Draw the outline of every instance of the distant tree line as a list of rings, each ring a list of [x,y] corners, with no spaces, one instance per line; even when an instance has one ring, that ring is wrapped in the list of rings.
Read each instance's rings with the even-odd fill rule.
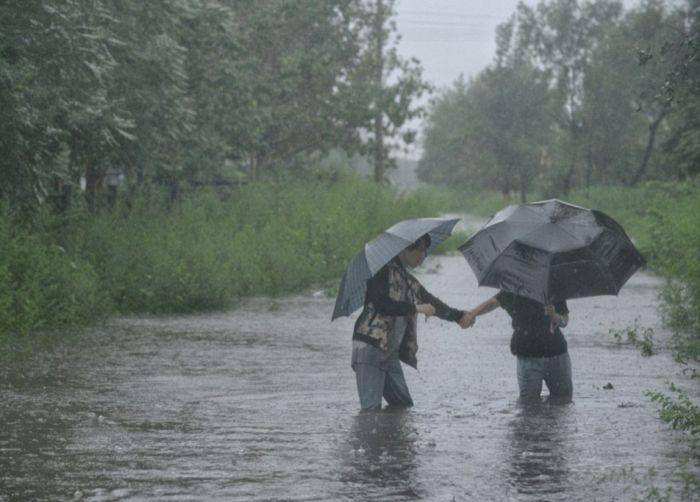
[[[413,106],[413,99],[427,89],[417,61],[398,58],[392,0],[5,0],[0,3],[0,170],[0,200],[11,207],[33,206],[75,191],[82,179],[89,204],[94,205],[110,175],[118,177],[127,194],[147,186],[165,186],[176,197],[181,187],[233,182],[296,170],[320,153],[339,147],[349,153],[372,154],[381,178],[391,141],[412,141],[413,135],[402,126],[420,110]]]
[[[644,0],[635,8],[625,11],[621,2],[609,0],[550,0],[533,7],[520,3],[515,14],[496,30],[497,53],[492,64],[468,82],[461,79],[433,101],[418,176],[425,181],[449,184],[462,183],[501,191],[505,195],[518,192],[523,200],[532,189],[548,195],[566,194],[573,188],[602,184],[636,185],[642,179],[686,179],[700,173],[700,1],[692,0],[672,4],[661,0]]]

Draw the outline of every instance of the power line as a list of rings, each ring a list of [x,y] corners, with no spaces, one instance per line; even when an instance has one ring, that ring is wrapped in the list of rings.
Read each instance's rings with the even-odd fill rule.
[[[414,26],[437,27],[446,27],[488,29],[493,29],[494,25],[482,23],[461,23],[457,22],[453,23],[425,20],[426,21],[410,20],[399,20],[396,25],[403,26]]]
[[[427,16],[446,17],[451,19],[458,18],[477,19],[475,18],[490,19],[503,19],[503,16],[491,14],[477,14],[459,13],[451,12],[417,11],[407,10],[405,11],[397,10],[397,16],[408,15],[415,15],[423,18]]]

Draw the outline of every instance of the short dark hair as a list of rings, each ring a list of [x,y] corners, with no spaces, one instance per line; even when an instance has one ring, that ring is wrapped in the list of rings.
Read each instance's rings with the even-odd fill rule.
[[[412,244],[408,246],[409,251],[410,250],[414,250],[418,248],[421,244],[425,244],[425,249],[427,250],[430,246],[432,241],[430,235],[426,233],[426,234],[423,235]]]

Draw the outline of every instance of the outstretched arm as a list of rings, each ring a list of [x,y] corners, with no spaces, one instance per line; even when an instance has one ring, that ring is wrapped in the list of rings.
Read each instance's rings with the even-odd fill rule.
[[[494,310],[501,305],[495,296],[480,304],[472,310],[468,312],[468,317],[465,321],[465,325],[462,327],[469,327],[473,325],[477,316],[486,314]]]
[[[444,320],[456,322],[460,322],[465,312],[451,307],[430,293],[421,285],[419,293],[419,299],[423,303],[433,307],[433,314]]]

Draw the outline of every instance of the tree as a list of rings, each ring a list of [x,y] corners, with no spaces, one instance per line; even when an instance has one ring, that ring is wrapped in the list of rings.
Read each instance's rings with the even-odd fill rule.
[[[186,62],[187,84],[187,95],[191,98],[194,111],[192,130],[187,136],[184,164],[184,177],[191,185],[225,183],[238,179],[242,175],[240,168],[246,153],[246,148],[255,129],[255,101],[253,90],[256,77],[255,69],[246,57],[242,25],[243,21],[236,13],[234,8],[222,0],[198,0],[184,16],[181,33],[181,45],[187,48]]]
[[[654,149],[659,128],[665,118],[672,110],[671,102],[658,92],[669,69],[669,61],[660,58],[643,65],[638,65],[630,86],[637,106],[637,111],[644,113],[648,126],[648,130],[645,147],[636,169],[625,181],[628,185],[636,185],[647,172],[650,158]],[[659,0],[648,0],[636,9],[632,10],[626,17],[623,28],[628,30],[637,47],[651,46],[658,45],[671,34],[673,25],[677,20],[672,19],[668,13],[663,2]]]
[[[472,176],[469,162],[475,154],[466,140],[466,121],[471,103],[468,91],[471,85],[461,77],[451,86],[432,101],[426,120],[423,154],[418,164],[417,171],[418,178],[429,183],[448,184],[465,184]]]
[[[537,67],[548,73],[559,100],[560,117],[558,121],[563,143],[558,149],[563,155],[562,164],[566,166],[561,175],[561,189],[565,194],[572,188],[580,161],[583,130],[582,109],[585,97],[584,79],[590,65],[591,54],[598,40],[618,19],[622,11],[622,5],[619,1],[597,0],[580,5],[578,0],[554,0],[550,2],[541,1],[534,10],[521,2],[518,6],[515,23],[516,50]]]
[[[0,4],[0,103],[4,114],[0,129],[0,165],[3,175],[0,196],[15,205],[22,201],[42,202],[55,185],[76,186],[81,177],[85,179],[88,204],[94,208],[106,174],[111,170],[124,173],[131,189],[154,185],[168,187],[175,198],[182,184],[213,183],[247,170],[251,178],[293,172],[306,159],[339,147],[350,153],[389,152],[391,139],[412,140],[413,135],[402,128],[416,112],[412,99],[425,90],[417,63],[399,59],[395,50],[389,1],[380,31],[388,35],[377,42],[376,2],[367,0],[254,0],[156,0],[145,2],[126,0],[66,0],[59,2],[9,0]],[[381,53],[382,79],[377,79],[377,47]]]
[[[547,151],[552,132],[551,94],[546,81],[538,71],[527,64],[512,61],[495,65],[485,70],[466,86],[462,80],[433,106],[426,134],[425,153],[419,164],[420,179],[467,183],[499,190],[507,197],[511,191],[518,191],[523,202],[542,168],[543,155]]]
[[[116,64],[109,50],[117,42],[104,26],[110,14],[105,3],[97,0],[88,3],[68,0],[54,5],[37,1],[26,2],[10,1],[0,4],[0,19],[4,28],[0,33],[0,101],[3,111],[3,120],[0,126],[0,168],[4,176],[0,194],[14,205],[32,205],[45,200],[53,184],[70,183],[116,151],[118,139],[127,135],[132,125],[128,112],[122,108],[120,102],[109,99],[108,90],[113,81]]]
[[[654,88],[660,86],[665,71],[658,65],[639,66],[637,58],[640,48],[658,41],[669,21],[661,2],[651,1],[627,12],[620,22],[601,35],[592,53],[589,68],[584,78],[584,99],[582,109],[584,154],[586,169],[586,186],[594,181],[635,184],[647,170],[655,144],[658,128],[670,110],[666,101],[659,99],[660,93]]]
[[[542,170],[551,146],[554,122],[554,96],[549,88],[547,75],[530,64],[513,37],[515,25],[512,21],[499,26],[497,33],[497,52],[494,64],[482,72],[466,86],[462,78],[433,106],[426,134],[425,153],[419,164],[419,175],[424,179],[441,179],[448,182],[459,181],[499,189],[506,197],[514,190],[519,192],[521,200],[525,201],[528,192]]]
[[[700,3],[696,0],[689,0],[672,14],[679,20],[675,25],[675,32],[659,47],[650,48],[643,56],[644,64],[653,59],[660,59],[670,66],[663,84],[663,94],[667,100],[676,110],[670,120],[671,133],[662,146],[670,165],[676,166],[677,174],[681,178],[698,175],[700,171]]]
[[[122,103],[135,124],[128,137],[122,140],[118,157],[110,160],[124,171],[132,189],[154,182],[168,186],[175,192],[183,172],[187,148],[193,133],[196,113],[188,87],[187,59],[188,49],[183,43],[183,21],[194,13],[200,5],[184,0],[157,0],[146,2],[133,2],[126,0],[112,0],[111,5],[113,15],[111,27],[121,43],[111,51],[117,64],[114,85],[109,89],[112,100]],[[96,176],[104,176],[103,169]]]
[[[414,99],[431,90],[431,86],[422,80],[422,70],[417,59],[403,59],[398,55],[397,46],[399,39],[396,35],[396,25],[393,20],[395,0],[374,0],[365,4],[365,12],[362,18],[366,27],[363,46],[364,61],[351,78],[351,84],[364,99],[369,98],[369,103],[372,114],[370,120],[364,124],[368,135],[367,151],[372,152],[375,182],[385,181],[385,171],[387,167],[395,167],[395,161],[390,158],[390,151],[401,144],[411,144],[415,139],[415,130],[404,130],[405,125],[409,120],[423,115],[424,111],[423,107],[414,107]]]

